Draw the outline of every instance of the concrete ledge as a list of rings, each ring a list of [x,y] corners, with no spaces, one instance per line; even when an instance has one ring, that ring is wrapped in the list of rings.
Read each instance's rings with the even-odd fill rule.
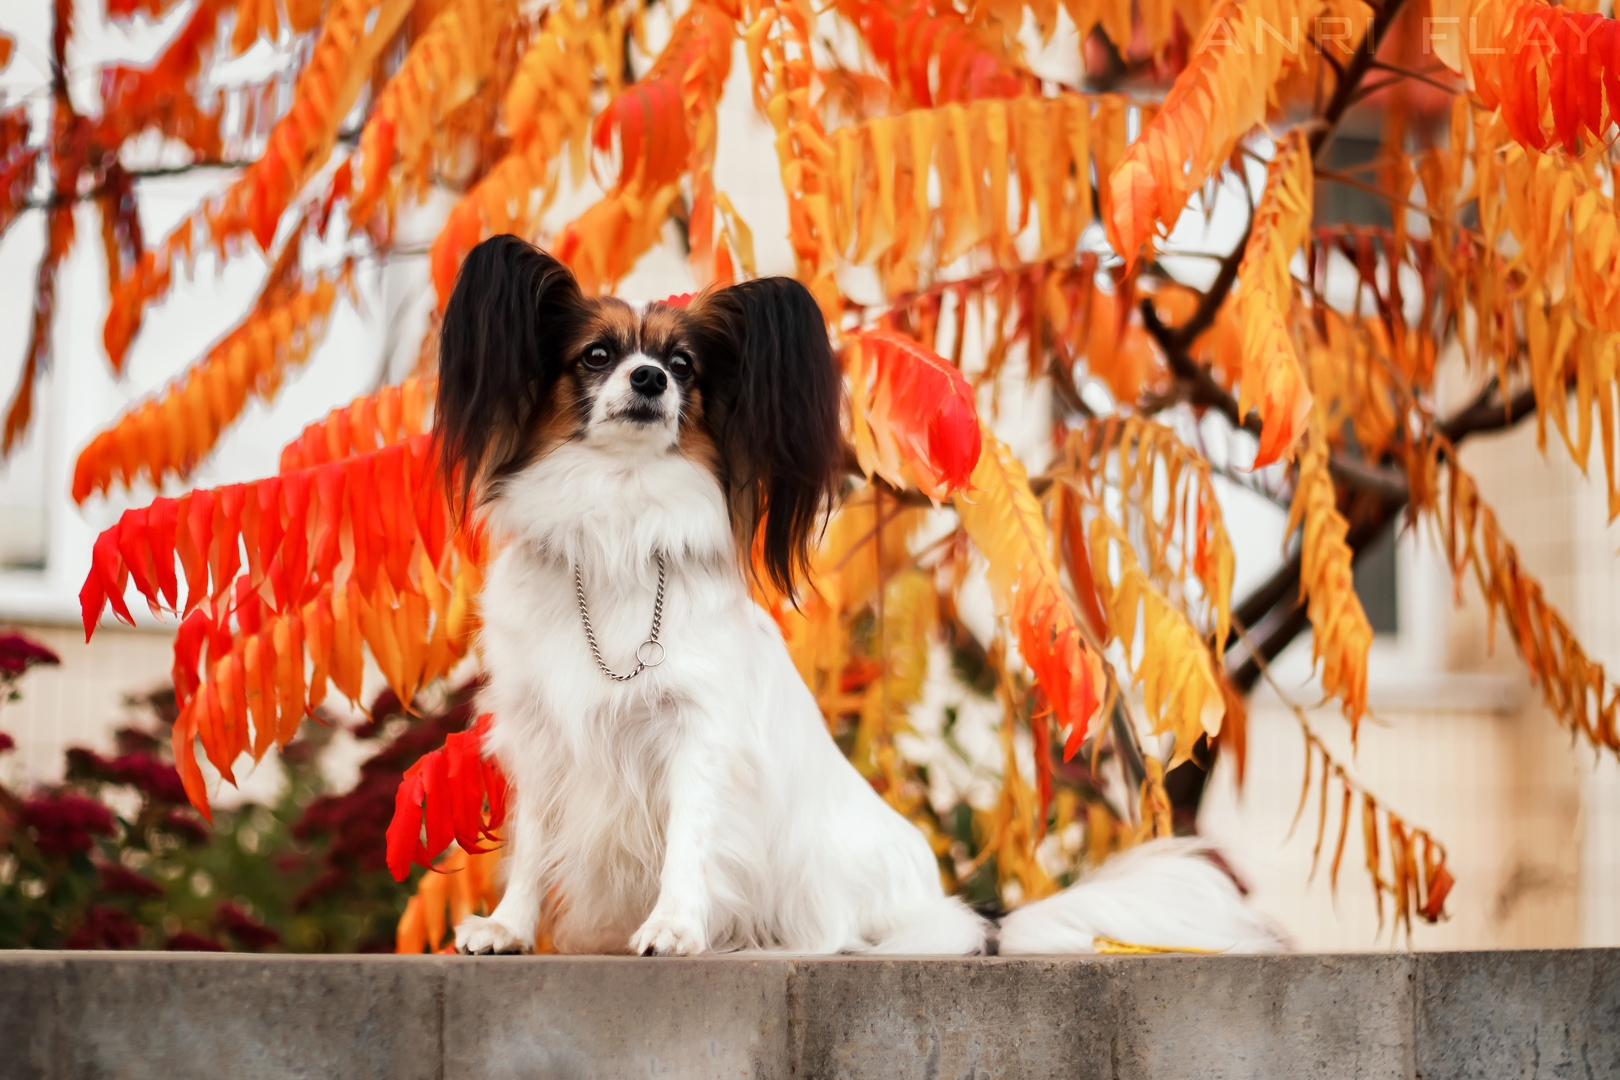
[[[1393,955],[920,960],[735,957],[713,959],[366,957],[55,953],[0,953],[0,1078],[7,1080],[174,1077],[573,1080],[601,1077],[1046,1077],[1163,1080],[1170,1078],[1379,1078],[1620,1077],[1620,950]]]

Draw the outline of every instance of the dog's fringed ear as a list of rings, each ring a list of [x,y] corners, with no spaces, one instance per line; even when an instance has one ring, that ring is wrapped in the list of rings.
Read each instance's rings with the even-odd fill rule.
[[[792,596],[794,581],[805,573],[823,511],[832,496],[842,456],[840,417],[842,385],[821,311],[809,291],[793,278],[760,278],[704,294],[691,307],[701,344],[704,407],[727,473],[728,500],[743,551],[754,550],[757,530],[764,529],[759,548],[765,572],[775,586]]]
[[[527,431],[561,371],[562,348],[582,314],[582,296],[573,274],[560,261],[513,235],[497,235],[478,244],[466,257],[445,310],[440,330],[439,371],[434,426],[439,470],[454,507],[460,510],[521,452]]]

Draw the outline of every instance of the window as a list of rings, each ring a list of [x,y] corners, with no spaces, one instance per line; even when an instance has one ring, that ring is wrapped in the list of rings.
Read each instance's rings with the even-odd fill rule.
[[[1397,560],[1394,523],[1390,522],[1354,563],[1353,572],[1353,585],[1375,635],[1393,635],[1399,632]]]
[[[1387,200],[1361,188],[1329,179],[1319,179],[1315,186],[1315,224],[1320,225],[1356,225],[1389,227],[1392,221]],[[1378,138],[1341,133],[1329,142],[1324,157],[1323,168],[1350,177],[1364,184],[1376,185],[1379,176],[1371,167],[1383,147]]]

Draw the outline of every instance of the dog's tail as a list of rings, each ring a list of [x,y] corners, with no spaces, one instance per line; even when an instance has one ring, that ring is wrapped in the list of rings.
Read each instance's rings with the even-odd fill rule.
[[[1288,946],[1282,934],[1246,903],[1234,879],[1211,856],[1209,846],[1196,839],[1164,839],[1148,843],[1114,857],[1064,892],[1026,905],[1004,916],[1000,923],[998,950],[1001,955],[1094,953],[1108,943],[1171,950],[1247,953],[1284,952]]]
[[[920,903],[897,920],[894,927],[866,950],[873,954],[939,956],[975,955],[984,952],[992,925],[956,897],[942,897]]]

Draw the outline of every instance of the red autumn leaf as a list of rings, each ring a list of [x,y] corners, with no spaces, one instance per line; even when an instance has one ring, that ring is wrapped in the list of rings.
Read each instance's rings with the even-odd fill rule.
[[[100,147],[117,147],[144,130],[153,129],[186,145],[200,159],[218,159],[221,155],[220,121],[223,108],[217,103],[211,111],[201,107],[202,89],[198,84],[200,73],[214,46],[222,12],[220,0],[200,0],[170,41],[149,65],[114,65],[102,70],[100,83],[101,115],[95,126],[93,140]]]
[[[396,880],[404,881],[413,862],[428,868],[453,840],[468,854],[485,853],[484,841],[499,841],[498,831],[505,820],[507,784],[497,765],[482,753],[491,720],[489,713],[479,717],[473,728],[447,736],[444,746],[425,755],[405,772],[397,793],[395,813],[387,832],[387,862]]]
[[[154,610],[185,614],[174,643],[174,678],[181,715],[175,732],[177,760],[188,793],[206,813],[206,795],[192,755],[195,737],[220,773],[231,781],[233,761],[245,751],[256,758],[292,738],[302,717],[323,701],[328,681],[352,701],[361,693],[362,650],[369,650],[400,699],[409,701],[423,682],[444,675],[465,650],[468,605],[476,591],[483,544],[478,532],[453,534],[427,434],[420,432],[422,387],[412,384],[363,399],[311,428],[283,457],[293,465],[305,455],[331,459],[254,482],[192,492],[128,511],[99,537],[80,601],[88,635],[109,602],[120,619],[131,621],[122,593],[129,579]],[[182,601],[176,561],[186,581]]]
[[[1499,108],[1511,136],[1522,145],[1544,151],[1555,143],[1571,153],[1578,152],[1581,134],[1598,143],[1606,142],[1610,128],[1620,119],[1620,34],[1614,19],[1529,0],[1513,5],[1498,24],[1494,35],[1471,26],[1466,36],[1479,99],[1488,108]]]
[[[850,344],[850,373],[855,385],[851,405],[855,414],[857,452],[867,470],[891,475],[903,463],[922,490],[939,499],[964,489],[981,454],[982,438],[972,390],[959,370],[915,339],[886,328],[857,333]]]
[[[1014,64],[983,23],[973,25],[950,6],[890,4],[880,0],[844,0],[836,6],[859,29],[873,55],[907,105],[925,107],[988,98],[1012,98],[1026,92],[1035,84],[1032,76]]]
[[[651,71],[613,98],[593,121],[592,143],[603,155],[619,149],[615,189],[635,188],[646,193],[678,180],[694,163],[691,158],[702,111],[712,113],[730,66],[735,21],[713,4],[697,1],[680,17]]]

